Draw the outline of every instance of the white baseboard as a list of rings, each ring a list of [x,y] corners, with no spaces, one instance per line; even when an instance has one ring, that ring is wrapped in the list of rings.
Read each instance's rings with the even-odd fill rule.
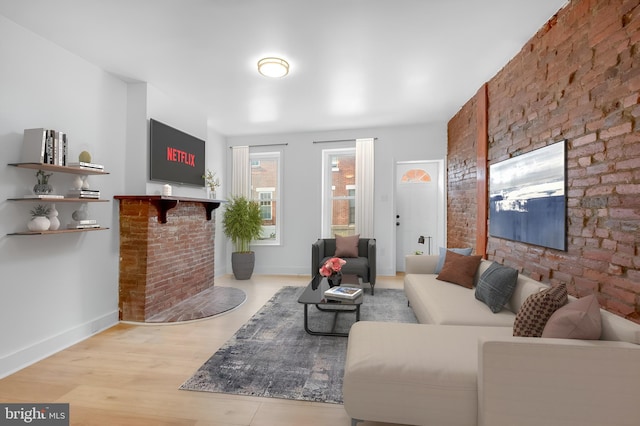
[[[32,345],[9,354],[0,358],[0,379],[10,375],[28,366],[33,364],[96,334],[106,329],[111,327],[119,322],[118,309],[86,323],[82,324],[60,333],[35,343]]]

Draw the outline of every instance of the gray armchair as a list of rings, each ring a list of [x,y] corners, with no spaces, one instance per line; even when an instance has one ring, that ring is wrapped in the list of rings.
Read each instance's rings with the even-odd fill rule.
[[[372,238],[360,238],[358,241],[358,258],[346,257],[340,257],[347,262],[342,268],[343,274],[352,274],[360,276],[363,283],[369,283],[371,287],[371,293],[374,294],[374,289],[376,277],[376,240]],[[334,257],[336,250],[336,240],[333,238],[319,239],[312,245],[312,254],[311,275],[312,277],[318,274],[319,269],[328,258]]]

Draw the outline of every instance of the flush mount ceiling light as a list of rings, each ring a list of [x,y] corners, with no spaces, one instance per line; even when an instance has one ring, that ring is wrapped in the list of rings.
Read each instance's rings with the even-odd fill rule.
[[[258,69],[259,73],[265,76],[274,78],[278,78],[283,77],[287,75],[289,71],[289,63],[285,60],[280,58],[274,57],[267,57],[258,61]]]

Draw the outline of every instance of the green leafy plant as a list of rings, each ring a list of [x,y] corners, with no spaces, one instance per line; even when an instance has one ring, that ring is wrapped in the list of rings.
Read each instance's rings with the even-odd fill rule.
[[[53,173],[47,174],[42,170],[38,170],[38,171],[36,174],[38,184],[47,184],[48,182],[49,177],[51,177]]]
[[[50,213],[50,209],[49,207],[44,205],[38,204],[30,211],[32,217],[42,216],[46,216]]]
[[[250,252],[249,247],[251,241],[257,239],[261,236],[262,226],[262,221],[259,203],[254,201],[250,201],[245,197],[231,197],[225,209],[223,217],[223,230],[226,236],[232,240],[236,252]]]

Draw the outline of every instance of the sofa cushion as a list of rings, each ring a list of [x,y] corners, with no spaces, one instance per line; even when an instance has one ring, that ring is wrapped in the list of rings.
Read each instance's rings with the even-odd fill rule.
[[[406,274],[404,282],[404,290],[411,307],[420,323],[429,324],[452,325],[497,326],[513,328],[515,314],[506,309],[494,314],[487,307],[484,303],[476,299],[470,290],[461,286],[438,281],[435,274]]]
[[[600,306],[595,295],[590,295],[568,303],[554,312],[549,319],[543,330],[542,337],[593,340],[599,340],[601,335],[601,321]]]
[[[447,251],[453,251],[453,252],[465,255],[470,255],[472,251],[472,248],[447,248],[439,247],[439,256],[438,261],[436,265],[434,273],[436,274],[440,273],[444,264],[446,256]]]
[[[475,297],[486,304],[494,314],[501,311],[506,303],[510,300],[516,285],[518,276],[518,271],[513,268],[502,265],[494,261],[489,268],[480,276],[475,292]]]
[[[562,283],[558,285],[531,295],[526,299],[516,316],[513,327],[513,335],[525,337],[540,337],[548,320],[555,311],[567,303],[568,299],[566,284]]]
[[[445,262],[440,273],[438,274],[437,279],[460,285],[469,289],[473,288],[474,282],[474,278],[478,269],[482,256],[463,255],[452,251],[448,251],[445,258]]]
[[[502,338],[511,336],[511,327],[442,327],[433,325],[360,321],[352,326],[349,334],[343,386],[344,407],[351,418],[406,424],[477,426],[478,394],[477,386],[478,344],[479,336]]]
[[[358,250],[359,234],[349,236],[344,236],[336,235],[336,250],[334,255],[337,257],[355,258],[358,257]]]

